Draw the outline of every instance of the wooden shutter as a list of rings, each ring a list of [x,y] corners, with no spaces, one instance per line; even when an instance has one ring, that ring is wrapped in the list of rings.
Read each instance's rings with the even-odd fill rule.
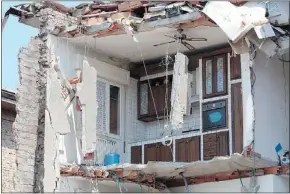
[[[232,116],[232,138],[233,152],[236,153],[241,153],[243,149],[243,114],[242,97],[242,93],[241,89],[242,89],[241,83],[231,84],[231,100],[232,104],[231,108]]]
[[[203,159],[205,160],[209,160],[216,156],[217,142],[217,134],[207,134],[209,135],[204,135],[203,138]]]
[[[144,147],[144,162],[146,165],[148,161],[156,161],[157,157],[156,158],[157,154],[156,150],[156,144],[146,144]]]
[[[229,133],[227,132],[221,132],[217,133],[217,151],[216,156],[225,156],[229,155]]]
[[[196,137],[192,137],[180,139],[176,140],[176,162],[189,162],[196,161],[200,160],[200,136],[194,136]]]
[[[170,147],[169,146],[165,146],[161,143],[157,143],[156,146],[156,161],[173,161],[172,152],[172,143]],[[171,146],[171,149],[170,148]]]
[[[131,163],[134,164],[141,164],[142,162],[142,146],[134,146],[132,147],[131,148]]]
[[[231,57],[230,62],[230,78],[231,80],[236,79],[240,79],[241,77],[241,68],[240,55],[236,55],[236,57]]]
[[[203,141],[203,154],[204,160],[209,160],[215,157],[216,156],[224,156],[229,155],[229,137],[228,132],[219,132],[211,134],[205,135],[204,134]]]

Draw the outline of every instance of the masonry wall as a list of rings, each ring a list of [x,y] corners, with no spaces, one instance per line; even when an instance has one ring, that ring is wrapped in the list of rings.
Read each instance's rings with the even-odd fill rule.
[[[2,182],[2,192],[13,192],[14,190],[14,181],[13,183],[14,174],[16,170],[16,149],[15,138],[15,134],[13,131],[12,125],[15,119],[16,115],[16,113],[2,108],[1,113],[1,140],[2,144],[1,148],[2,156],[1,160],[2,164],[1,170]]]
[[[256,79],[254,86],[254,99],[255,121],[255,127],[256,151],[265,156],[277,161],[277,156],[275,152],[275,146],[280,142],[285,150],[289,150],[289,63],[284,63],[275,57],[276,58],[269,59],[261,52],[258,51],[253,65],[253,69]],[[284,56],[284,60],[289,60],[289,53],[288,56]]]

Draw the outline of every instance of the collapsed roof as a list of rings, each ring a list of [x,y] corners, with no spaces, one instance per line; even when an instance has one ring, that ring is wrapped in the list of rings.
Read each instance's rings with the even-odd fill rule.
[[[64,24],[53,17],[50,18],[54,24],[54,28],[50,34],[68,39],[71,43],[83,46],[85,45],[93,49],[97,52],[101,53],[131,62],[140,62],[142,59],[134,42],[138,42],[143,51],[144,60],[160,58],[165,53],[172,54],[176,53],[176,46],[167,47],[164,43],[171,41],[171,43],[175,42],[172,38],[167,37],[176,35],[176,29],[184,29],[185,34],[190,37],[206,39],[208,41],[196,41],[192,43],[195,49],[189,50],[185,47],[180,47],[180,52],[184,53],[189,52],[193,53],[197,50],[229,44],[238,55],[249,51],[250,43],[254,45],[265,52],[268,57],[271,57],[278,53],[282,55],[289,46],[289,20],[283,21],[289,17],[289,7],[282,4],[288,2],[249,2],[240,0],[225,2],[214,2],[192,1],[183,2],[177,1],[134,1],[117,1],[106,3],[99,1],[94,1],[91,3],[83,3],[74,7],[67,7],[55,1],[42,1],[29,4],[22,4],[10,8],[5,15],[3,26],[10,14],[18,16],[23,23],[39,28],[39,13],[42,9],[49,8],[53,9],[56,13],[61,13],[67,16],[68,23]],[[162,46],[155,47],[156,43]]]

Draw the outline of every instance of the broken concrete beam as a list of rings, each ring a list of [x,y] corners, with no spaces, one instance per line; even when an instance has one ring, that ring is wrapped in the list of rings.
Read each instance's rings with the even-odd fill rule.
[[[195,20],[201,17],[201,16],[200,12],[196,10],[197,11],[195,11],[191,13],[183,14],[175,17],[163,19],[156,21],[151,22],[147,22],[141,25],[138,31],[148,30],[156,28],[169,26],[178,24],[179,23],[180,23],[191,20]]]
[[[77,85],[77,95],[79,98],[83,115],[82,118],[83,127],[82,132],[83,133],[82,137],[82,148],[83,148],[82,152],[84,153],[91,152],[91,151],[96,149],[95,145],[96,141],[96,116],[97,118],[96,111],[97,104],[96,99],[97,99],[96,95],[97,91],[96,92],[97,80],[97,73],[95,69],[95,68],[90,66],[87,60],[83,60],[82,75],[82,82],[78,84]]]

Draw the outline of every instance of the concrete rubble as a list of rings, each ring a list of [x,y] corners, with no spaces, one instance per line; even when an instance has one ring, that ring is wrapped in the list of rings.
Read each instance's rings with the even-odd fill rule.
[[[45,9],[51,9],[55,11],[50,17],[49,24],[51,28],[51,34],[61,37],[73,38],[81,36],[86,36],[101,37],[126,33],[132,36],[139,32],[153,30],[158,27],[189,28],[200,26],[218,26],[225,32],[229,39],[229,43],[237,54],[241,54],[247,52],[250,46],[249,44],[253,44],[258,47],[270,57],[272,57],[276,54],[281,55],[289,48],[289,30],[282,27],[289,24],[289,7],[285,7],[283,2],[272,2],[268,3],[260,2],[235,1],[221,2],[217,1],[211,2],[202,2],[198,1],[190,2],[168,2],[162,1],[158,2],[136,1],[124,2],[118,1],[107,3],[96,1],[92,3],[83,3],[75,7],[66,7],[55,1],[41,1],[33,3],[20,5],[13,7],[6,13],[3,23],[4,26],[9,14],[20,16],[20,21],[29,25],[39,26],[35,20],[39,15],[39,11]],[[73,22],[64,23],[59,20],[56,13],[64,14]],[[243,44],[247,45],[245,49],[239,49]],[[267,46],[262,47],[261,41]]]

